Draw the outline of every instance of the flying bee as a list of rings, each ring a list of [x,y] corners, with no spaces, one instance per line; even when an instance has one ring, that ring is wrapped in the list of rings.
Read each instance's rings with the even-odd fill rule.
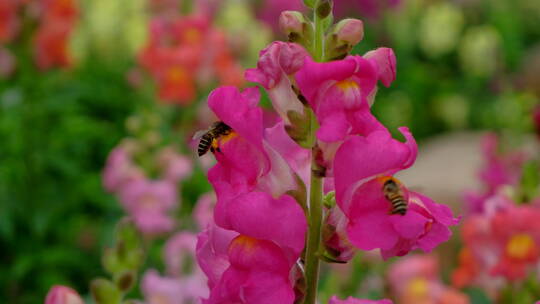
[[[232,132],[232,128],[227,125],[223,121],[219,121],[212,124],[208,130],[202,130],[197,132],[193,137],[193,140],[200,139],[198,147],[198,155],[199,157],[205,154],[210,150],[212,152],[216,151],[221,152],[217,144],[217,140],[222,136],[226,136]]]
[[[402,191],[400,186],[394,178],[389,178],[384,184],[382,189],[386,199],[392,203],[392,209],[391,214],[396,214],[405,215],[407,211],[407,202]]]

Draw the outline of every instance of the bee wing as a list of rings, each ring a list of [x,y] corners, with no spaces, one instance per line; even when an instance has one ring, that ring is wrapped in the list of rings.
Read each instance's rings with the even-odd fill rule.
[[[200,130],[198,131],[193,135],[192,140],[197,140],[201,138],[203,136],[209,131],[206,130]]]

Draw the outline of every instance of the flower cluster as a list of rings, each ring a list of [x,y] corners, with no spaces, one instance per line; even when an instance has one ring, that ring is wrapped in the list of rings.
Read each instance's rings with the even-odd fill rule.
[[[468,304],[469,300],[466,295],[451,287],[444,285],[439,278],[439,264],[437,259],[433,256],[428,255],[424,256],[420,255],[406,257],[392,265],[388,274],[388,278],[392,291],[396,298],[400,300],[399,303],[407,304],[420,303],[439,303]]]
[[[242,85],[243,79],[239,65],[235,60],[231,52],[225,33],[213,25],[210,16],[202,9],[189,15],[180,15],[178,7],[174,9],[166,9],[171,6],[179,6],[179,1],[153,1],[156,13],[149,23],[149,37],[146,45],[139,54],[139,63],[151,76],[157,84],[159,98],[165,102],[185,105],[194,101],[197,96],[197,90],[205,87],[217,80],[218,83],[226,85]]]
[[[56,66],[61,67],[68,67],[71,63],[71,59],[68,52],[68,43],[70,35],[77,21],[79,13],[76,0],[41,0],[39,10],[39,26],[34,38],[35,56],[36,63],[39,68],[45,70]]]
[[[493,134],[488,134],[483,142],[486,165],[480,172],[479,176],[486,189],[484,194],[472,195],[468,191],[465,198],[471,212],[464,222],[461,229],[463,244],[459,254],[458,267],[453,273],[452,280],[456,287],[480,286],[487,290],[491,297],[504,297],[504,290],[505,282],[522,282],[533,275],[537,276],[537,270],[540,263],[540,226],[537,220],[540,214],[538,199],[533,197],[530,201],[523,202],[518,199],[519,189],[519,184],[523,182],[521,175],[525,158],[524,154],[519,151],[506,154],[496,153],[498,145],[498,137]]]
[[[42,70],[46,70],[55,67],[67,67],[71,65],[71,60],[68,50],[68,43],[72,32],[77,22],[79,13],[77,1],[73,0],[44,0],[34,1],[12,0],[3,0],[0,4],[0,77],[6,77],[10,75],[14,72],[16,65],[16,60],[6,46],[15,39],[22,30],[23,23],[20,16],[23,15],[37,18],[38,27],[32,37],[34,50],[34,60],[37,66]]]
[[[219,120],[201,139],[200,145],[208,146],[218,162],[208,171],[208,178],[216,193],[217,199],[213,221],[199,237],[197,248],[198,262],[209,279],[210,295],[203,303],[292,303],[310,295],[312,250],[309,244],[318,233],[316,216],[323,183],[329,198],[323,238],[327,252],[319,252],[317,258],[344,263],[353,256],[353,249],[370,250],[379,249],[384,258],[404,255],[415,248],[428,252],[451,236],[448,226],[458,224],[449,208],[405,187],[394,175],[412,165],[417,155],[417,145],[411,133],[404,127],[399,129],[407,141],[397,141],[371,112],[379,82],[388,87],[396,78],[396,59],[391,48],[379,48],[362,55],[347,55],[353,46],[361,40],[363,34],[362,21],[350,19],[338,23],[329,29],[326,35],[326,58],[321,58],[309,40],[313,27],[299,12],[283,12],[280,23],[290,38],[301,43],[273,42],[261,52],[257,67],[246,71],[246,79],[260,84],[266,91],[279,118],[265,122],[259,102],[259,88],[248,88],[241,92],[235,87],[226,86],[213,90],[208,99],[208,104]],[[363,300],[333,298],[330,303],[364,303]],[[322,1],[316,14],[324,14],[327,1]]]
[[[189,175],[192,169],[190,160],[174,151],[171,147],[161,148],[154,157],[160,171],[159,179],[150,179],[144,170],[134,160],[137,148],[136,142],[127,140],[122,143],[110,152],[103,174],[104,187],[110,192],[116,194],[125,210],[133,219],[137,227],[144,233],[150,235],[171,231],[175,225],[174,220],[170,217],[169,212],[178,206],[178,183]]]
[[[496,202],[500,202],[497,199],[505,188],[516,186],[520,178],[523,165],[527,159],[526,154],[521,151],[512,151],[505,153],[499,152],[499,139],[497,135],[493,134],[488,134],[483,138],[482,145],[482,150],[485,163],[483,167],[479,172],[478,176],[484,187],[483,192],[471,191],[465,192],[464,199],[467,204],[466,208],[469,213],[482,213],[488,209],[492,209],[497,206]]]

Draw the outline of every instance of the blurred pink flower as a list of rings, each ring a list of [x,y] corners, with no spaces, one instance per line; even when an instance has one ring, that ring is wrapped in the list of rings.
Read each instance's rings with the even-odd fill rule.
[[[152,181],[144,179],[138,179],[129,182],[121,189],[120,196],[120,201],[126,210],[132,217],[137,227],[144,233],[152,235],[170,231],[174,228],[175,221],[166,213],[177,206],[177,193],[176,186],[168,181],[162,180]]]
[[[7,49],[0,46],[0,78],[6,78],[8,77],[15,71],[16,67],[16,59]]]
[[[417,154],[417,144],[407,128],[399,128],[406,139],[405,144],[393,139],[389,133],[380,131],[374,132],[365,137],[353,137],[341,145],[336,154],[334,167],[336,194],[337,203],[349,220],[347,228],[347,234],[352,244],[363,250],[381,249],[382,256],[386,259],[393,256],[401,256],[418,248],[428,253],[439,244],[448,240],[451,234],[448,226],[457,224],[458,219],[454,218],[448,206],[438,204],[423,195],[408,190],[397,180],[391,176],[396,173],[411,166],[414,162]],[[383,187],[391,178],[403,194],[402,198],[407,202],[407,211],[403,214],[394,214],[392,203],[384,196]],[[349,170],[353,165],[356,170]]]
[[[540,210],[525,205],[520,207],[510,208],[493,216],[491,223],[491,229],[493,237],[498,247],[499,258],[498,262],[491,271],[493,275],[501,275],[510,280],[524,279],[527,275],[527,270],[531,270],[538,265],[540,257],[540,223],[538,220],[540,217]]]
[[[177,153],[171,146],[161,149],[157,157],[158,166],[160,166],[162,171],[162,177],[167,180],[176,183],[188,177],[192,173],[193,169],[192,161],[187,157]]]
[[[114,192],[118,193],[129,181],[146,178],[144,174],[132,161],[131,156],[126,148],[120,145],[116,147],[110,152],[104,169],[102,178],[105,189],[110,192]]]
[[[488,193],[492,193],[500,187],[504,185],[515,185],[520,178],[522,166],[526,159],[526,157],[524,153],[518,151],[502,154],[498,152],[499,142],[499,137],[495,134],[488,134],[483,138],[482,147],[484,156],[486,163],[484,167],[479,174],[481,180],[485,183],[488,188]]]
[[[213,223],[213,215],[214,207],[216,203],[216,197],[214,193],[207,193],[200,196],[196,204],[193,212],[193,216],[200,230],[204,230],[209,224]]]
[[[47,295],[45,300],[45,304],[84,304],[84,302],[76,291],[68,287],[59,285],[54,285],[49,291]]]
[[[332,296],[329,301],[328,304],[390,304],[394,303],[390,300],[385,299],[381,300],[370,300],[358,299],[351,297],[346,298],[348,299],[343,300],[339,300],[336,296]]]
[[[404,258],[392,265],[389,271],[389,279],[393,293],[400,303],[407,304],[468,304],[469,300],[467,296],[456,290],[443,284],[438,277],[439,271],[438,262],[434,256],[417,255]]]
[[[202,297],[208,296],[208,289],[205,285],[204,277],[197,277],[197,275],[183,278],[171,277],[163,277],[155,270],[151,269],[145,273],[142,279],[142,290],[147,304],[183,304],[196,303]]]
[[[196,235],[189,232],[179,232],[168,239],[168,240],[164,248],[164,259],[166,263],[167,272],[172,276],[185,276],[182,272],[189,265],[191,265],[192,260],[195,256],[197,237]],[[196,267],[192,272],[195,273],[200,268]]]

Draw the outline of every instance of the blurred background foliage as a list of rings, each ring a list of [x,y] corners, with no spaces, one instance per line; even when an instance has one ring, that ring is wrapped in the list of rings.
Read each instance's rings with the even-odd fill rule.
[[[103,190],[101,174],[107,155],[127,134],[125,122],[130,115],[153,107],[156,99],[154,85],[150,82],[136,89],[127,82],[127,75],[137,64],[137,54],[147,39],[148,8],[145,0],[80,0],[79,18],[70,37],[69,46],[74,62],[69,68],[42,70],[34,65],[31,43],[35,26],[27,11],[17,39],[4,46],[16,59],[16,71],[0,76],[0,249],[0,303],[41,303],[51,284],[67,284],[85,295],[90,279],[103,274],[100,259],[103,247],[111,244],[112,229],[123,213],[115,198]],[[365,38],[353,51],[360,54],[379,46],[393,47],[398,60],[398,76],[391,89],[380,88],[374,108],[376,114],[391,130],[406,124],[419,140],[447,132],[462,130],[493,129],[516,134],[532,131],[532,122],[528,115],[539,102],[540,85],[540,1],[532,0],[403,0],[397,7],[383,11],[377,17],[349,12],[348,16],[364,18]],[[222,0],[229,6],[216,17],[215,23],[234,37],[254,23],[249,12],[258,6],[248,2]],[[185,107],[165,106],[163,110],[173,126],[162,131],[173,142],[189,135],[176,132],[181,124],[192,121],[197,112],[196,103]],[[247,33],[249,48],[240,58],[244,67],[254,67],[258,51],[270,40],[270,27],[260,26]],[[202,170],[198,168],[191,180],[184,182],[183,213],[189,214],[197,197],[209,188]],[[196,99],[203,100],[210,89],[201,89]],[[329,277],[323,284],[333,284]]]

